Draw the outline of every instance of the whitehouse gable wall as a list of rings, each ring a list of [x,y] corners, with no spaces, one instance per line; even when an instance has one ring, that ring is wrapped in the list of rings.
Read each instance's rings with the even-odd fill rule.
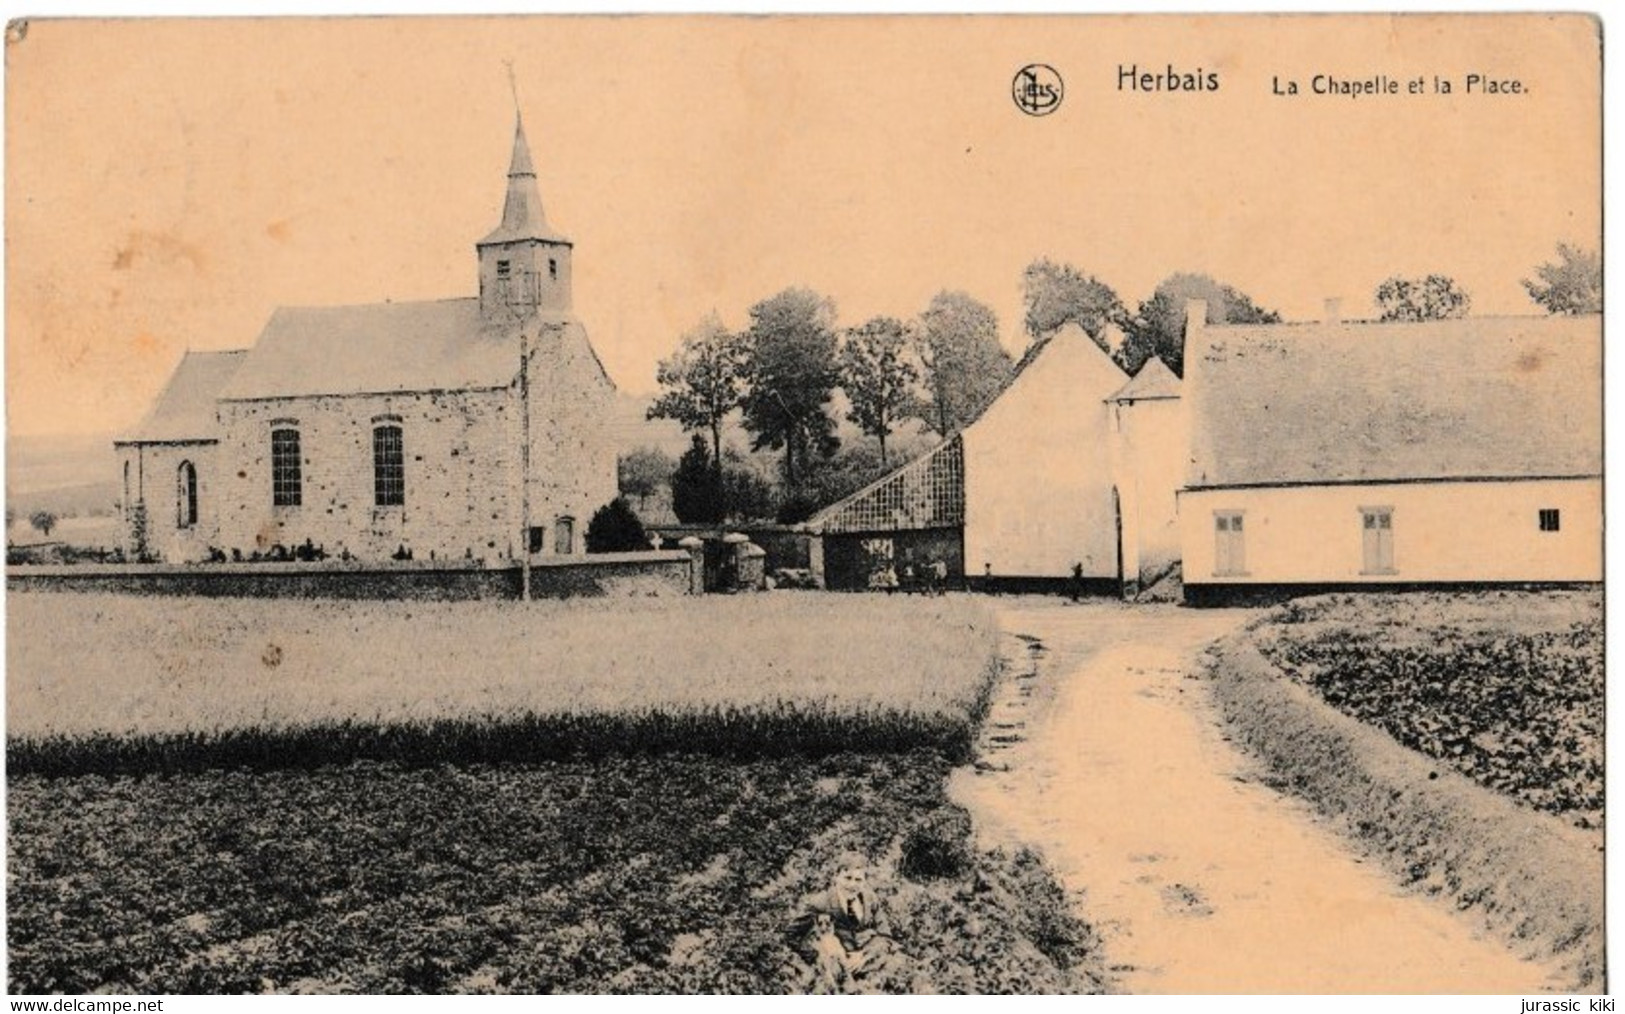
[[[224,551],[263,552],[276,543],[290,548],[309,540],[335,556],[344,551],[361,560],[385,560],[404,545],[416,558],[506,560],[519,551],[518,477],[519,407],[512,389],[310,397],[221,403],[220,461],[236,465],[223,474],[219,538]],[[384,416],[398,417],[404,449],[405,505],[395,507],[375,507],[372,430]],[[271,431],[291,419],[300,433],[303,488],[300,506],[272,505]]]
[[[1128,377],[1075,325],[1069,325],[964,434],[965,516],[964,565],[969,576],[1068,578],[1078,562],[1087,578],[1116,578],[1119,572],[1107,398],[1125,383]]]

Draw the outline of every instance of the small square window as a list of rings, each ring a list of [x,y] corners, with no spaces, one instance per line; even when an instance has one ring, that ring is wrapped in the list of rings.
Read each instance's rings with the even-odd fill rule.
[[[1538,513],[1539,521],[1539,530],[1543,532],[1560,532],[1560,510],[1553,508],[1540,509]]]

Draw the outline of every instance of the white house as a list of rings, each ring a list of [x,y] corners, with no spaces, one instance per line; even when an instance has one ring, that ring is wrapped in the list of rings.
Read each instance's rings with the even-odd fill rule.
[[[1049,589],[1070,588],[1076,567],[1089,588],[1115,593],[1164,574],[1178,556],[1175,491],[1183,474],[1184,420],[1177,377],[1156,359],[1131,379],[1077,323],[1068,323],[1028,358],[1009,385],[976,421],[932,451],[814,516],[805,527],[815,534],[814,561],[829,588],[866,588],[876,571],[914,569],[941,559],[954,579],[966,578],[977,587]]]
[[[1498,583],[1593,582],[1602,580],[1602,352],[1600,316],[1479,317],[1415,323],[1341,321],[1330,303],[1327,319],[1317,323],[1232,326],[1206,324],[1198,308],[1188,314],[1185,390],[1190,416],[1189,470],[1178,502],[1186,598],[1203,602],[1266,585],[1291,589]]]

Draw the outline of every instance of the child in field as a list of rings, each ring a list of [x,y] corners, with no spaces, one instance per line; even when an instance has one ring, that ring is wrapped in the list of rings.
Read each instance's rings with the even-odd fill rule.
[[[802,954],[811,966],[811,989],[816,992],[859,991],[878,988],[900,968],[903,957],[891,933],[891,925],[883,903],[869,883],[864,857],[852,854],[842,857],[837,874],[827,890],[806,898],[802,907],[811,914],[811,926],[803,941]],[[834,951],[840,947],[839,959]]]

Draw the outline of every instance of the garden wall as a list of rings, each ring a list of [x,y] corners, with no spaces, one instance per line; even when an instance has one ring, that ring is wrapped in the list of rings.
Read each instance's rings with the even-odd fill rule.
[[[1573,989],[1604,988],[1604,859],[1601,836],[1574,828],[1556,817],[1528,810],[1393,740],[1385,733],[1333,709],[1270,664],[1243,633],[1216,646],[1212,658],[1216,695],[1230,729],[1276,776],[1363,843],[1402,881],[1452,898],[1458,907],[1478,911],[1486,925],[1534,957],[1558,957],[1573,975]]]
[[[87,592],[218,597],[454,600],[520,598],[522,573],[518,564],[490,567],[463,561],[409,561],[373,565],[326,561],[317,563],[252,563],[26,566],[7,568],[7,588],[12,591]],[[538,598],[676,595],[689,594],[691,558],[681,550],[538,559],[532,566],[532,596]]]

